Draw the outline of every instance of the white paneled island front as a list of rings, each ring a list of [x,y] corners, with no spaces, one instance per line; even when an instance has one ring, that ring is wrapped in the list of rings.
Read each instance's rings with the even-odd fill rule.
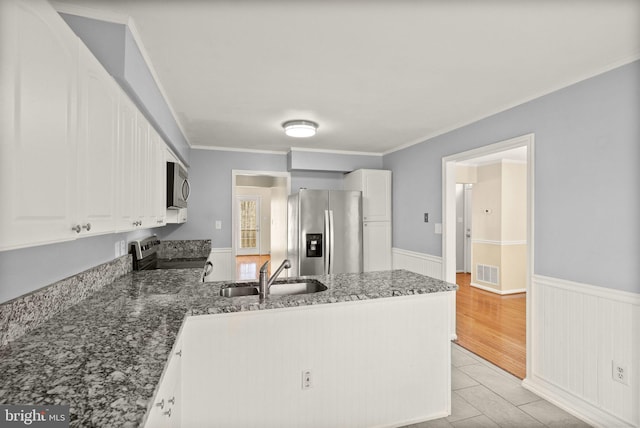
[[[364,300],[261,311],[254,311],[191,317],[186,320],[182,335],[182,426],[267,427],[383,427],[400,426],[446,416],[450,413],[450,350],[448,326],[449,308],[447,293],[432,293],[386,299]]]
[[[236,427],[398,427],[450,415],[450,344],[449,340],[450,300],[456,286],[404,271],[388,271],[368,274],[350,274],[312,277],[326,284],[329,289],[319,293],[291,296],[272,296],[262,304],[256,296],[224,298],[213,307],[196,309],[184,322],[173,354],[179,355],[180,365],[170,361],[154,401],[160,403],[179,396],[180,407],[174,406],[174,417],[179,415],[179,426],[190,427],[213,426]],[[146,426],[155,426],[160,421],[168,422],[167,409],[152,408]],[[220,284],[222,288],[237,284]]]

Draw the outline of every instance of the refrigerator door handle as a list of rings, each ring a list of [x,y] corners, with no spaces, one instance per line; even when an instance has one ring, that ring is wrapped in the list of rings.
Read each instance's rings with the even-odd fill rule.
[[[333,210],[329,210],[330,239],[329,242],[330,247],[329,256],[329,274],[332,274],[334,270],[333,267],[334,240],[334,223]]]
[[[329,245],[330,236],[329,231],[330,227],[329,212],[328,210],[324,210],[324,246],[325,246],[324,250],[324,254],[323,263],[324,261],[323,271],[324,275],[329,273],[329,265],[330,243]]]

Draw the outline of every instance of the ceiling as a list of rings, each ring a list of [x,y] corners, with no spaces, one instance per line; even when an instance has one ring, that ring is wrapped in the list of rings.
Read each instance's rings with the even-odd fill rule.
[[[151,68],[191,147],[218,147],[287,152],[292,147],[377,153],[384,153],[422,141],[584,79],[640,58],[640,0],[406,0],[384,1],[346,0],[213,1],[111,0],[65,0],[61,2],[90,12],[85,15],[115,21],[131,17]],[[291,119],[307,119],[319,123],[318,135],[308,139],[285,137],[280,124]]]

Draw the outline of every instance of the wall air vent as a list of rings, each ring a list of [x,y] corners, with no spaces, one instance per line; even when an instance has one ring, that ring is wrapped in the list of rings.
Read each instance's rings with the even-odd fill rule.
[[[499,275],[498,277],[499,272],[498,267],[480,264],[476,264],[476,280],[496,285],[500,284],[499,283]]]

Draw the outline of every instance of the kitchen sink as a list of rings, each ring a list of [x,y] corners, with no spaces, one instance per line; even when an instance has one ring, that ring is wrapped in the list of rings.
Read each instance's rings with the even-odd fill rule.
[[[294,282],[285,282],[281,283],[275,282],[270,289],[269,294],[274,295],[292,295],[314,293],[327,290],[327,287],[323,284],[314,280],[304,280],[306,281]]]
[[[327,287],[323,284],[316,280],[308,279],[303,280],[276,281],[270,288],[269,294],[274,296],[307,294],[319,292],[327,290]],[[220,291],[220,296],[227,297],[237,297],[257,295],[259,294],[258,287],[257,285],[252,284],[250,285],[223,287]]]
[[[224,297],[239,297],[244,296],[259,295],[258,287],[254,286],[238,286],[236,287],[232,287],[222,288],[220,291],[220,295]]]

